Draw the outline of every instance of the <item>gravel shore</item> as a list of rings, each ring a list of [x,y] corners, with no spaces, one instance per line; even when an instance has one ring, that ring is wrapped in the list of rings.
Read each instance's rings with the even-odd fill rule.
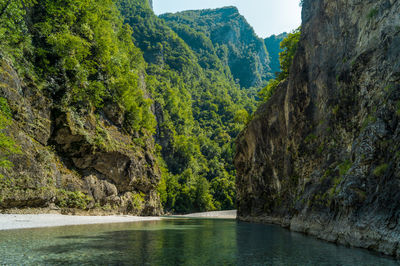
[[[0,230],[35,228],[48,227],[60,226],[77,225],[92,224],[115,223],[150,221],[160,220],[167,217],[145,217],[116,215],[112,216],[79,216],[55,214],[0,214]],[[232,219],[236,219],[236,209],[231,211],[221,211],[197,213],[182,215],[171,216],[171,218],[175,217],[196,218],[209,218]]]
[[[211,212],[193,213],[192,214],[173,216],[175,217],[179,217],[198,218],[211,218],[230,219],[236,219],[237,213],[237,211],[235,210],[230,210],[228,211],[215,211]]]
[[[114,223],[134,222],[160,220],[160,217],[148,217],[126,216],[78,216],[55,214],[0,214],[0,230],[18,229],[31,228],[50,227],[59,226],[76,225],[91,224]]]

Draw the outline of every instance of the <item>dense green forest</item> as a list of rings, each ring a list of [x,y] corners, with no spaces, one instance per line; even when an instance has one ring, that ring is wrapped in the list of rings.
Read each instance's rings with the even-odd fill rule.
[[[169,212],[180,212],[231,209],[235,208],[235,172],[232,161],[234,150],[233,141],[246,124],[257,105],[257,88],[265,84],[272,76],[268,54],[263,40],[258,38],[251,27],[235,8],[229,7],[216,10],[194,11],[163,15],[159,18],[153,12],[147,0],[45,0],[41,1],[0,1],[0,33],[1,59],[9,61],[28,85],[38,87],[52,102],[53,113],[69,113],[78,123],[84,116],[101,116],[109,106],[116,106],[122,113],[121,125],[124,132],[132,136],[132,140],[138,147],[145,144],[148,137],[154,137],[156,144],[154,152],[163,176],[158,190],[164,209]],[[0,148],[1,152],[0,163],[2,167],[10,167],[6,157],[12,153],[18,153],[18,147],[12,137],[4,131],[12,116],[5,98],[0,98]],[[93,143],[108,150],[116,149],[107,144],[107,135],[98,123],[96,130],[100,136],[93,138]]]
[[[160,159],[165,162],[164,181],[160,190],[163,202],[167,210],[181,212],[196,210],[228,209],[234,208],[235,200],[235,189],[234,185],[235,175],[232,162],[233,152],[233,140],[243,127],[256,105],[254,92],[241,90],[239,85],[235,83],[229,68],[216,56],[213,45],[207,37],[194,31],[190,32],[192,38],[197,38],[196,44],[203,46],[202,53],[196,52],[170,28],[166,24],[163,20],[155,16],[151,9],[144,2],[132,1],[120,1],[120,9],[127,22],[133,29],[133,35],[136,46],[141,49],[148,64],[147,68],[148,78],[147,86],[152,95],[155,102],[158,125],[156,135],[156,142],[160,145],[161,153]]]
[[[223,66],[227,66],[236,82],[243,88],[259,87],[265,84],[272,76],[269,56],[263,40],[256,35],[253,29],[247,22],[245,18],[241,15],[236,7],[226,7],[214,10],[202,10],[186,11],[173,14],[165,14],[160,16],[192,49],[199,56],[201,66],[207,69],[220,69],[221,73],[224,69],[220,68],[219,60]]]

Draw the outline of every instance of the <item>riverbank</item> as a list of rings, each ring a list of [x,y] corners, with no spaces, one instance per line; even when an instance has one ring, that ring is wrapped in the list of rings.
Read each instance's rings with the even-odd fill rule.
[[[78,225],[93,224],[116,223],[138,222],[141,221],[151,221],[160,220],[160,217],[149,217],[127,216],[75,216],[71,215],[51,214],[0,214],[0,230],[20,229],[35,228],[50,227],[61,226]]]
[[[113,223],[123,223],[147,221],[154,221],[169,218],[201,218],[224,219],[236,219],[236,210],[231,211],[225,211],[207,212],[173,216],[157,217],[154,216],[150,217],[146,217],[123,215],[99,216],[83,216],[73,215],[51,214],[0,214],[0,230],[22,229],[33,228],[37,228],[74,225],[98,224]]]
[[[184,215],[175,215],[172,217],[176,217],[195,218],[206,218],[225,219],[236,219],[237,215],[237,211],[235,210],[229,210],[227,211],[217,211],[207,212],[195,213]]]

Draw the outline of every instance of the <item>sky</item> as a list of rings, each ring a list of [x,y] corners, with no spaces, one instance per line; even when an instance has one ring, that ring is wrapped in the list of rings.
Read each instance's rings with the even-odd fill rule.
[[[247,21],[251,24],[259,36],[264,38],[274,34],[279,34],[283,32],[289,32],[297,28],[301,23],[301,7],[299,6],[300,0],[153,0],[153,4],[154,10],[157,15],[170,12],[177,12],[187,10],[214,8],[226,6],[236,6],[242,15],[246,17]]]

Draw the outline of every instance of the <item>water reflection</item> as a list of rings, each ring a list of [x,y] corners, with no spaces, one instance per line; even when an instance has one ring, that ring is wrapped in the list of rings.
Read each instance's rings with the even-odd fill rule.
[[[150,221],[139,223],[76,226],[42,229],[34,229],[7,231],[0,232],[0,264],[35,264],[58,265],[171,265],[397,265],[395,260],[377,256],[367,251],[356,249],[351,249],[327,243],[282,229],[278,227],[255,224],[242,223],[231,220],[173,219],[174,220]]]

